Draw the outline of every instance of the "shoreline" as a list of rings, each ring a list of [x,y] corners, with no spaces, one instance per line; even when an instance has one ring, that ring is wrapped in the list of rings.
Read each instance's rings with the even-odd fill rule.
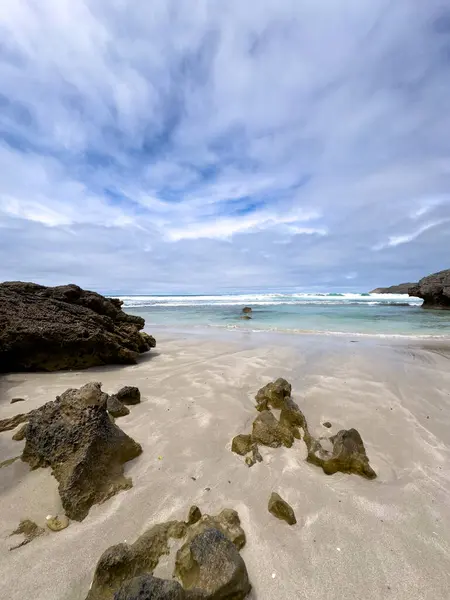
[[[46,468],[32,471],[20,459],[0,470],[0,568],[5,596],[14,600],[32,595],[37,600],[85,600],[98,558],[107,547],[125,540],[131,544],[151,525],[171,519],[184,519],[190,506],[196,503],[204,513],[215,514],[227,507],[238,511],[248,541],[242,552],[253,588],[248,600],[295,600],[363,597],[367,600],[393,597],[397,600],[447,600],[450,577],[447,567],[450,560],[450,375],[448,368],[450,341],[365,339],[355,344],[339,336],[308,335],[235,335],[235,331],[225,331],[219,336],[169,333],[157,335],[157,348],[141,356],[137,365],[96,367],[83,371],[7,374],[0,378],[0,419],[36,408],[68,388],[102,380],[104,392],[113,393],[123,385],[138,385],[143,400],[115,423],[142,446],[143,453],[125,466],[125,475],[133,479],[133,487],[92,508],[86,518],[57,533],[49,532],[15,551],[8,548],[21,540],[7,537],[22,518],[30,518],[42,527],[46,516],[62,510],[55,480]],[[306,416],[312,435],[320,437],[353,427],[361,433],[372,468],[379,476],[373,481],[341,473],[330,476],[306,462],[304,441],[296,441],[291,448],[259,448],[264,460],[249,469],[241,457],[231,452],[232,437],[248,431],[255,416],[254,399],[257,389],[279,376],[291,381],[293,397]],[[274,518],[266,508],[271,491],[279,492],[295,510],[298,524],[292,527]],[[21,454],[23,443],[11,440],[14,430],[0,434],[0,462]],[[9,404],[11,397],[26,398],[21,404]],[[155,572],[162,574],[165,562]],[[328,420],[333,429],[322,426]]]
[[[358,337],[377,340],[385,339],[390,340],[416,340],[450,342],[450,334],[408,334],[394,333],[390,334],[378,333],[354,332],[323,331],[317,330],[295,330],[291,329],[287,330],[277,329],[247,329],[243,327],[235,326],[203,325],[191,325],[188,327],[183,327],[172,325],[146,325],[143,330],[152,334],[159,334],[171,336],[176,334],[205,336],[218,339],[224,334],[237,334],[249,336],[253,334],[261,337],[265,335],[273,339],[280,336],[327,337],[345,338]]]

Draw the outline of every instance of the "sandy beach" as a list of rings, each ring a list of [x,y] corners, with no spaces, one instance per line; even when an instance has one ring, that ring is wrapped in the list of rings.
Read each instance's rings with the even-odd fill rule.
[[[340,599],[443,600],[449,598],[450,527],[450,342],[355,337],[252,334],[232,332],[214,335],[164,333],[157,336],[157,349],[143,356],[136,366],[95,368],[86,371],[6,375],[0,378],[0,419],[38,407],[70,387],[78,387],[90,381],[102,381],[104,392],[113,393],[126,384],[140,387],[142,403],[131,407],[130,414],[117,420],[117,424],[143,447],[143,455],[126,464],[125,473],[133,479],[133,487],[92,508],[87,518],[58,533],[51,532],[14,551],[8,550],[21,539],[8,536],[22,519],[29,518],[44,527],[46,515],[62,511],[56,483],[48,468],[32,471],[20,459],[0,469],[0,572],[4,599],[85,600],[97,561],[105,548],[122,541],[132,542],[152,524],[170,519],[183,519],[194,503],[205,513],[216,514],[224,507],[237,509],[248,540],[242,552],[253,588],[250,598],[259,600]],[[304,441],[296,441],[292,448],[260,448],[264,461],[250,468],[230,449],[233,436],[248,431],[255,416],[254,397],[260,387],[279,376],[292,382],[293,397],[307,418],[312,435],[319,436],[354,427],[361,433],[371,464],[379,476],[373,481],[340,473],[330,476],[307,462]],[[273,517],[266,508],[271,491],[278,491],[294,508],[298,524],[291,527]],[[21,455],[24,443],[11,440],[14,431],[0,433],[0,462]],[[169,559],[162,560],[154,574],[170,576]],[[25,402],[9,404],[13,397],[25,397]],[[322,427],[325,420],[333,423],[330,431]]]

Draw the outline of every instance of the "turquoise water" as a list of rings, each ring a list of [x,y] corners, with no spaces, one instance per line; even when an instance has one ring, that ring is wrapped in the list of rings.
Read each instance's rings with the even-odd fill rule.
[[[403,295],[354,294],[252,294],[205,296],[122,296],[125,311],[145,317],[146,327],[150,331],[152,326],[172,328],[221,328],[254,331],[270,331],[300,333],[313,332],[336,334],[402,335],[413,336],[450,336],[450,312],[422,310],[421,300]],[[243,306],[252,306],[252,320],[240,319]]]

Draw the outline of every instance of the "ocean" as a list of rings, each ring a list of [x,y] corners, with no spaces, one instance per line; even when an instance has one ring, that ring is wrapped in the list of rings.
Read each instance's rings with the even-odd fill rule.
[[[151,331],[152,327],[184,330],[212,328],[258,332],[316,333],[391,336],[420,336],[445,337],[450,335],[450,312],[421,309],[422,300],[405,295],[344,293],[291,293],[271,293],[267,294],[253,294],[158,296],[129,295],[121,297],[127,312],[145,317],[147,330]],[[252,320],[241,320],[242,310],[246,306],[252,307]]]

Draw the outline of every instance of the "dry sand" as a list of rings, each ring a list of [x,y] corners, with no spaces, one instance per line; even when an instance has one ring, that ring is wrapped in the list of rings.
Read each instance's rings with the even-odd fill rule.
[[[108,546],[126,540],[131,543],[151,524],[173,518],[184,518],[191,504],[197,504],[204,513],[217,514],[224,506],[237,509],[248,538],[243,553],[253,587],[251,598],[261,600],[405,599],[448,600],[450,593],[450,402],[449,343],[376,340],[322,336],[277,336],[235,333],[214,339],[198,335],[159,336],[157,352],[143,358],[137,366],[51,374],[13,374],[0,379],[0,419],[29,410],[51,400],[68,387],[77,387],[89,381],[102,380],[104,390],[111,393],[126,384],[139,386],[143,403],[132,408],[129,416],[118,419],[116,423],[143,446],[143,454],[125,467],[135,486],[91,510],[87,518],[58,533],[51,532],[12,552],[8,548],[21,540],[7,535],[26,517],[44,526],[45,516],[61,509],[56,483],[47,468],[32,472],[19,460],[0,469],[0,578],[3,598],[10,600],[85,600],[97,559]],[[258,388],[279,375],[292,382],[294,398],[305,413],[312,433],[325,436],[324,420],[333,423],[332,434],[343,428],[357,427],[363,437],[370,461],[379,476],[374,482],[343,473],[327,477],[320,469],[305,462],[305,443],[297,441],[292,449],[260,449],[265,461],[250,469],[229,449],[232,436],[248,431],[255,414],[253,398]],[[292,527],[274,518],[266,509],[271,491],[277,491],[295,508],[298,524]],[[21,454],[24,442],[11,441],[14,430],[0,434],[0,462]],[[10,399],[19,395],[27,401],[11,405]]]

